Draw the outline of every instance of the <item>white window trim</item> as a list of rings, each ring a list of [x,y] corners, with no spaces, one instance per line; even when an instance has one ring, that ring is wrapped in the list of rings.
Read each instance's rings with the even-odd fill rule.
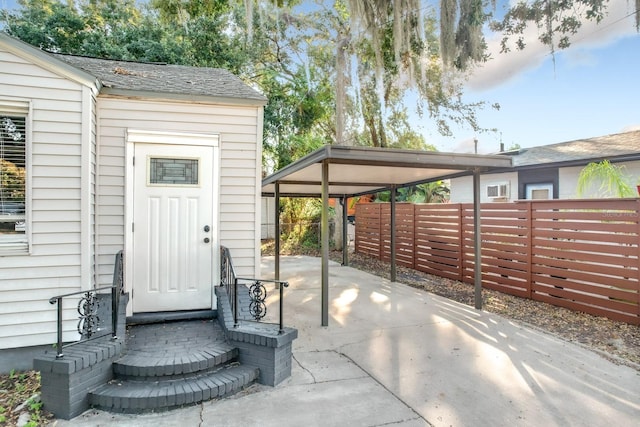
[[[32,148],[32,104],[30,100],[18,98],[6,98],[0,97],[0,112],[3,114],[13,114],[25,117],[25,168],[26,172],[25,191],[25,238],[26,242],[21,242],[16,246],[0,243],[0,256],[23,255],[30,255],[32,250]]]
[[[533,191],[540,190],[548,190],[549,198],[549,199],[553,199],[553,184],[551,183],[544,183],[540,184],[527,184],[525,185],[526,191],[526,197],[527,201],[532,199]]]
[[[510,187],[508,182],[501,182],[491,183],[486,185],[486,197],[491,200],[496,199],[508,199],[510,194]],[[499,193],[495,196],[489,195],[490,188],[495,188]],[[500,190],[504,190],[503,194]]]

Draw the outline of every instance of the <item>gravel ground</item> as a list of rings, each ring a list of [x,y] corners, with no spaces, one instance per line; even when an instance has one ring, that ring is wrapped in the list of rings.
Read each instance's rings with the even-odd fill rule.
[[[542,302],[517,297],[484,288],[482,294],[484,310],[513,320],[534,328],[545,331],[563,339],[589,348],[615,363],[629,366],[640,371],[640,326],[614,321],[607,318],[574,311]],[[474,287],[471,285],[431,275],[407,268],[398,265],[397,270],[397,281],[470,306],[474,306]],[[351,267],[389,278],[390,264],[365,255],[349,253],[349,263]],[[302,250],[294,249],[282,253],[319,256],[318,251],[313,249]],[[262,246],[262,255],[273,255],[273,244],[267,243]],[[342,251],[330,251],[330,258],[338,263],[342,261]]]

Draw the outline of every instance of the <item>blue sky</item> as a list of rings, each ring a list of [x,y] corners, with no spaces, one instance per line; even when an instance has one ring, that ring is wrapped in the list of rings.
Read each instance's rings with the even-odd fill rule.
[[[529,29],[527,49],[506,54],[498,53],[497,38],[488,40],[493,59],[472,74],[467,84],[465,99],[470,102],[481,101],[501,104],[499,111],[487,107],[478,113],[479,125],[485,128],[496,128],[497,132],[477,133],[465,128],[454,128],[452,137],[442,137],[427,118],[414,120],[414,125],[439,151],[474,152],[473,139],[478,138],[478,153],[498,152],[501,140],[507,148],[515,144],[525,147],[549,144],[621,132],[640,128],[640,38],[640,34],[636,31],[632,0],[610,0],[607,17],[599,24],[587,23],[575,37],[571,48],[555,53],[555,63],[547,48],[536,42],[537,29]],[[0,7],[15,7],[15,0],[0,0]]]
[[[537,35],[535,28],[530,31],[530,40],[525,51],[506,54],[492,53],[493,59],[471,76],[466,91],[466,99],[470,101],[482,100],[500,103],[500,111],[485,109],[479,113],[479,124],[486,128],[497,128],[498,132],[476,134],[468,129],[454,129],[454,137],[443,137],[434,132],[428,124],[423,127],[423,133],[440,151],[473,152],[473,138],[478,138],[478,151],[482,153],[498,152],[501,139],[507,149],[515,143],[525,147],[549,144],[640,129],[640,34],[636,31],[632,0],[611,0],[608,16],[598,26],[593,23],[585,24],[570,48],[555,54],[555,66],[548,49],[535,42]],[[489,39],[490,47],[496,44]]]

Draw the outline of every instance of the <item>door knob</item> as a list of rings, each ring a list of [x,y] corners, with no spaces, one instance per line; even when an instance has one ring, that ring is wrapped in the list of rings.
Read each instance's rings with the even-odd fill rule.
[[[210,226],[209,225],[205,225],[204,227],[204,231],[207,232],[211,231],[210,230]]]
[[[209,243],[210,241],[211,240],[207,237],[205,238],[204,239],[204,243]]]

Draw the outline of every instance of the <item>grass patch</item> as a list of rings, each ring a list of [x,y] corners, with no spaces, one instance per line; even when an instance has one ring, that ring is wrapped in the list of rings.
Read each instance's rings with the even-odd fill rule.
[[[28,414],[27,427],[46,426],[53,417],[53,415],[43,410],[40,398],[40,373],[36,371],[17,372],[12,370],[9,374],[4,374],[0,375],[0,426],[16,426],[21,414]]]

